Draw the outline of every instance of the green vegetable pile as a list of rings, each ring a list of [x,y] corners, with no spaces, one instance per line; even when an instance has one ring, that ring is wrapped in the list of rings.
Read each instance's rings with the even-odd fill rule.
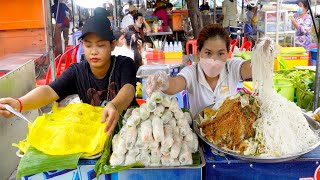
[[[313,95],[315,87],[315,72],[310,70],[298,70],[292,69],[290,70],[283,70],[275,71],[274,74],[274,78],[287,78],[292,80],[295,87],[295,94],[297,98],[297,105],[302,108],[307,110],[308,111],[312,109],[313,105]]]

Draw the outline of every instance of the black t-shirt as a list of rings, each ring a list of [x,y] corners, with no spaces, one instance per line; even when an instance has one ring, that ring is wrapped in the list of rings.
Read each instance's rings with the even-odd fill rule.
[[[82,102],[90,104],[96,106],[104,106],[107,101],[114,99],[122,87],[127,84],[132,84],[135,88],[136,82],[136,69],[135,64],[132,59],[127,57],[121,56],[111,56],[111,62],[110,67],[105,77],[101,79],[96,78],[91,71],[89,63],[86,60],[80,63],[75,63],[71,65],[65,70],[61,76],[54,81],[48,85],[58,94],[59,98],[58,102],[62,100],[69,95],[78,94]],[[131,101],[131,105],[137,105],[135,98]],[[109,80],[110,76],[113,66],[115,66],[111,78],[109,85]],[[107,93],[109,90],[109,96],[107,100]]]

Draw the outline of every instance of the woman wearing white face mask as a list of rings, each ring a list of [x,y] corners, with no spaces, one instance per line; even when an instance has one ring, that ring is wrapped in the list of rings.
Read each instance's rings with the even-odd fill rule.
[[[308,52],[309,50],[309,46],[312,44],[311,39],[311,35],[310,35],[312,27],[312,20],[311,15],[308,14],[308,2],[305,0],[300,0],[298,4],[299,6],[298,10],[297,8],[297,12],[292,18],[291,16],[292,23],[294,27],[296,30],[295,45],[298,46],[304,47]]]
[[[252,75],[251,65],[251,61],[233,60],[227,61],[227,58],[230,44],[230,40],[228,32],[224,28],[216,24],[210,25],[203,28],[199,34],[197,44],[200,57],[200,60],[198,64],[186,67],[175,77],[169,77],[163,72],[158,72],[148,77],[146,85],[146,90],[149,96],[153,92],[159,89],[168,94],[175,94],[185,89],[188,89],[189,96],[190,112],[194,115],[207,106],[216,103],[229,95],[237,92],[237,83],[242,80],[250,79]]]
[[[130,26],[128,26],[128,30],[131,31],[132,31],[136,34],[137,34],[140,39],[144,42],[146,41],[146,39],[144,29],[145,28],[147,33],[150,32],[151,32],[151,27],[148,25],[143,16],[141,13],[136,13],[138,14],[135,14],[133,18],[134,18],[134,20],[135,24]]]

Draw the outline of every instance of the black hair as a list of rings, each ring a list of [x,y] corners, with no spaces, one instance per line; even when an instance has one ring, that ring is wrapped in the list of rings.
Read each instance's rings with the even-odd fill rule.
[[[143,14],[138,12],[139,13],[136,13],[133,17],[135,23],[136,21],[139,17],[139,16],[143,17]]]
[[[166,6],[168,8],[172,8],[173,6],[173,4],[171,3],[167,3]]]
[[[142,57],[138,49],[138,44],[137,39],[138,41],[138,37],[134,32],[130,31],[128,31],[125,33],[125,37],[127,45],[130,47],[130,42],[131,44],[131,48],[134,52],[134,59],[133,59],[136,65],[137,70],[142,64]],[[131,42],[132,36],[134,36],[134,38]]]
[[[307,0],[299,0],[299,2],[303,4],[304,8],[308,10],[309,8],[309,6]]]
[[[54,4],[57,4],[59,1],[60,0],[54,0]]]
[[[204,26],[200,32],[198,36],[197,43],[199,53],[207,40],[211,38],[219,38],[223,40],[226,44],[226,48],[229,52],[230,43],[230,39],[229,34],[221,25],[217,24],[209,24],[211,25]]]
[[[116,30],[113,32],[114,36],[114,40],[118,41],[119,39],[124,33],[119,30]]]

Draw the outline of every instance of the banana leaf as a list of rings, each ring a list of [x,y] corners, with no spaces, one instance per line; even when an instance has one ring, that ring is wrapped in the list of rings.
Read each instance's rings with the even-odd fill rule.
[[[77,168],[78,161],[82,153],[75,154],[69,155],[56,155],[54,156],[45,154],[35,148],[31,146],[30,146],[27,151],[21,159],[18,167],[17,174],[17,178],[24,176],[35,174],[39,173],[53,170],[66,169],[73,169]]]

